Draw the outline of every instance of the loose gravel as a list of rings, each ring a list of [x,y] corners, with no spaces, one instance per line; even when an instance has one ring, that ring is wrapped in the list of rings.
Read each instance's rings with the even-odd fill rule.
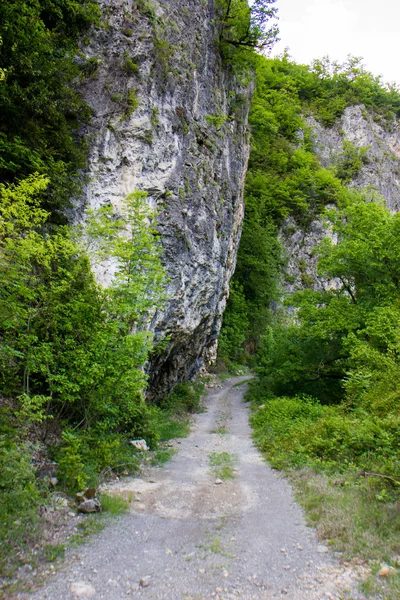
[[[127,478],[110,486],[108,491],[131,500],[131,510],[78,550],[69,551],[64,565],[47,583],[45,587],[33,594],[20,594],[18,598],[26,600],[72,600],[78,598],[121,600],[132,598],[147,600],[224,600],[241,598],[247,600],[338,600],[344,598],[362,599],[362,595],[357,590],[359,578],[363,576],[362,567],[340,563],[316,537],[314,531],[306,526],[301,509],[294,501],[292,491],[287,481],[268,466],[252,443],[248,419],[248,406],[242,401],[246,384],[236,386],[246,379],[237,377],[226,381],[221,389],[211,389],[205,400],[205,412],[198,415],[189,437],[175,444],[178,452],[166,466],[145,470],[139,478]],[[218,482],[209,463],[211,454],[225,452],[233,457],[233,477]]]

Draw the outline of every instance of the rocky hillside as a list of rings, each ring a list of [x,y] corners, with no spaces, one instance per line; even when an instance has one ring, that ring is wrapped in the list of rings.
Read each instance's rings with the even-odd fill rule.
[[[90,146],[88,175],[89,179],[82,204],[76,208],[80,218],[87,207],[95,208],[110,203],[116,207],[129,194],[136,190],[147,191],[149,203],[159,210],[158,227],[164,250],[164,262],[169,275],[169,299],[165,312],[158,314],[151,325],[157,338],[168,339],[167,347],[153,359],[150,369],[150,394],[157,397],[178,381],[184,380],[214,358],[221,321],[229,290],[229,284],[235,265],[243,215],[243,187],[249,149],[247,118],[250,90],[239,85],[222,62],[217,45],[212,1],[184,0],[134,3],[124,0],[102,0],[103,26],[95,30],[84,52],[94,66],[95,75],[82,86],[83,96],[94,112],[88,131]],[[107,281],[112,275],[112,264],[107,264],[97,274],[99,281]]]
[[[400,207],[400,128],[398,122],[380,124],[363,105],[347,107],[339,120],[331,127],[325,127],[312,116],[306,118],[313,140],[313,149],[323,166],[327,168],[342,168],[348,166],[355,157],[361,158],[359,165],[354,170],[346,183],[350,188],[363,189],[367,188],[372,200],[378,200],[379,196],[384,198],[389,209],[396,213]],[[335,284],[331,281],[326,281],[316,274],[316,256],[314,252],[315,247],[327,233],[320,219],[315,219],[304,228],[299,227],[294,218],[288,218],[282,226],[280,237],[287,259],[285,289],[291,291],[312,285],[318,290]]]

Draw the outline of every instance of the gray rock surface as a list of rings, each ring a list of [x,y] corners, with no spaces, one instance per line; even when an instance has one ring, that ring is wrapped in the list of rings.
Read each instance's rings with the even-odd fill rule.
[[[346,107],[343,115],[332,128],[323,127],[314,117],[308,117],[307,122],[314,134],[315,140],[314,148],[324,166],[329,166],[335,163],[335,159],[343,150],[343,142],[346,140],[358,148],[368,147],[367,156],[368,161],[349,185],[358,189],[370,187],[383,195],[390,210],[398,211],[400,207],[400,125],[396,122],[388,129],[383,128],[362,105]]]
[[[345,139],[357,148],[368,148],[366,155],[367,161],[353,180],[349,183],[349,187],[360,189],[368,188],[372,200],[377,193],[385,198],[388,208],[394,212],[400,210],[400,125],[396,122],[386,129],[374,120],[372,115],[362,105],[346,107],[342,117],[330,128],[324,127],[311,115],[306,120],[314,135],[314,149],[324,167],[333,166],[343,149]],[[287,264],[283,284],[286,291],[291,292],[308,287],[319,290],[329,288],[336,285],[334,280],[327,281],[317,275],[316,269],[317,259],[314,249],[324,236],[331,234],[324,229],[322,220],[314,219],[304,231],[292,218],[285,220],[279,236],[287,258]]]
[[[163,468],[154,468],[144,473],[142,478],[130,478],[113,485],[106,491],[132,499],[130,512],[78,550],[68,552],[66,563],[45,587],[32,596],[21,594],[18,600],[72,600],[74,584],[91,586],[97,592],[92,597],[98,600],[121,600],[131,598],[167,600],[212,599],[226,600],[240,597],[245,600],[338,600],[345,597],[364,598],[357,590],[357,579],[366,572],[339,563],[325,547],[318,544],[314,531],[306,526],[301,510],[295,502],[288,482],[266,465],[252,443],[248,419],[248,407],[243,402],[243,387],[233,387],[245,378],[227,380],[223,390],[210,390],[206,403],[207,412],[198,415],[192,434],[178,445],[179,453]],[[236,476],[217,485],[209,464],[211,453],[227,452],[235,456]],[[229,432],[224,434],[215,433],[221,425]]]
[[[94,115],[87,133],[90,145],[88,181],[83,202],[76,206],[76,217],[83,220],[86,207],[96,208],[110,202],[117,208],[126,196],[137,189],[147,192],[149,204],[159,210],[158,225],[164,250],[164,261],[170,279],[168,304],[164,312],[156,315],[150,327],[158,338],[171,337],[167,347],[150,365],[150,395],[162,395],[177,381],[185,380],[215,357],[218,335],[229,290],[229,281],[234,270],[243,214],[243,186],[249,151],[247,121],[250,87],[242,88],[222,63],[217,46],[213,7],[215,3],[196,0],[162,0],[138,3],[127,0],[101,0],[103,27],[94,31],[84,53],[99,63],[97,73],[81,86],[84,97],[93,109]],[[109,261],[96,271],[99,282],[108,282],[113,275],[113,264]]]

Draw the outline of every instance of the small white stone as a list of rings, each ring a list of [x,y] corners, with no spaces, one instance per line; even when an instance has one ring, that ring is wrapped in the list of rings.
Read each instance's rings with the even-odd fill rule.
[[[70,588],[72,593],[75,597],[82,598],[90,598],[94,597],[96,593],[95,589],[92,585],[82,582],[76,582],[71,584]]]

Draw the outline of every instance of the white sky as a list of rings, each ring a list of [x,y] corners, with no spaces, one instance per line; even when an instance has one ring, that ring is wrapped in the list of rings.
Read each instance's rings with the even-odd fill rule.
[[[313,59],[328,55],[332,59],[343,62],[349,54],[363,57],[366,68],[375,75],[382,75],[384,82],[395,82],[400,84],[400,0],[277,0],[276,5],[279,15],[280,42],[273,47],[272,56],[282,53],[287,46],[290,54],[298,63],[309,64]]]

